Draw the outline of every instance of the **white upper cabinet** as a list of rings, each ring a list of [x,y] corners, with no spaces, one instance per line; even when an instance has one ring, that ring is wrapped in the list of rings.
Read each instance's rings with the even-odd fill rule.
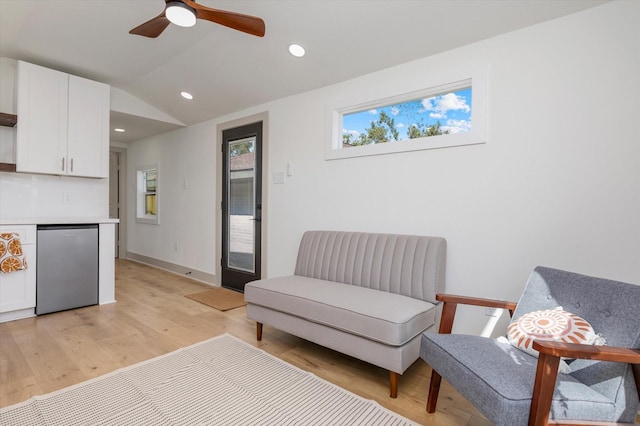
[[[69,160],[68,174],[78,176],[109,177],[109,123],[110,89],[108,85],[90,80],[74,76],[69,76],[68,137],[67,153]]]
[[[62,163],[66,161],[68,117],[68,75],[64,73],[19,61],[18,66],[17,89],[17,107],[18,119],[16,143],[16,170],[23,172],[58,174],[65,174],[66,166]]]
[[[105,178],[108,177],[109,113],[110,90],[108,85],[78,77],[25,62],[19,61],[17,81],[17,111],[18,119],[16,143],[16,171],[23,172]]]

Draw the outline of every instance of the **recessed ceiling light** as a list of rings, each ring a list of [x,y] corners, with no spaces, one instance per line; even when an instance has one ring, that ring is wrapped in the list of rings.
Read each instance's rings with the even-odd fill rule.
[[[305,49],[301,45],[293,43],[294,44],[289,45],[288,51],[289,49],[290,54],[296,57],[303,57],[305,54]]]
[[[188,92],[184,91],[183,91],[179,93],[181,94],[181,96],[186,99],[191,100],[193,99],[193,95]]]
[[[114,128],[114,131],[117,132],[125,132],[125,129],[119,128]]]

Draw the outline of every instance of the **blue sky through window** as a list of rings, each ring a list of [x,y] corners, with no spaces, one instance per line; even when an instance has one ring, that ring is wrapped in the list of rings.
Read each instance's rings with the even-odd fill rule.
[[[462,133],[471,131],[471,122],[472,88],[466,88],[457,91],[431,97],[402,102],[369,110],[346,114],[343,117],[343,134],[350,134],[353,141],[357,140],[361,134],[366,134],[366,129],[370,128],[372,122],[377,122],[383,110],[387,116],[393,119],[399,135],[398,140],[404,140],[409,139],[409,129],[413,126],[423,129],[434,126],[439,122],[443,133]]]

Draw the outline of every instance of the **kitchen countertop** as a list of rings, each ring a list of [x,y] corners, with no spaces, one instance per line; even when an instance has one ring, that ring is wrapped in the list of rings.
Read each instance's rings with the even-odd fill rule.
[[[84,218],[77,217],[75,218],[30,218],[0,219],[0,225],[39,225],[62,224],[98,224],[119,223],[119,219],[105,218],[90,218],[92,217]]]

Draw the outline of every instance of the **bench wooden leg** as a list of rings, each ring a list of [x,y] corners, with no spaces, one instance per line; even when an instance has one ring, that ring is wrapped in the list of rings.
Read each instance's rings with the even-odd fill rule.
[[[260,341],[262,340],[262,336],[263,324],[258,322],[256,324],[256,336],[258,341]]]
[[[436,371],[432,369],[432,372],[430,381],[430,385],[428,394],[428,398],[426,408],[427,413],[433,413],[435,412],[441,381],[441,377]]]
[[[391,398],[397,398],[398,388],[398,382],[399,374],[395,372],[389,370],[390,395]]]

